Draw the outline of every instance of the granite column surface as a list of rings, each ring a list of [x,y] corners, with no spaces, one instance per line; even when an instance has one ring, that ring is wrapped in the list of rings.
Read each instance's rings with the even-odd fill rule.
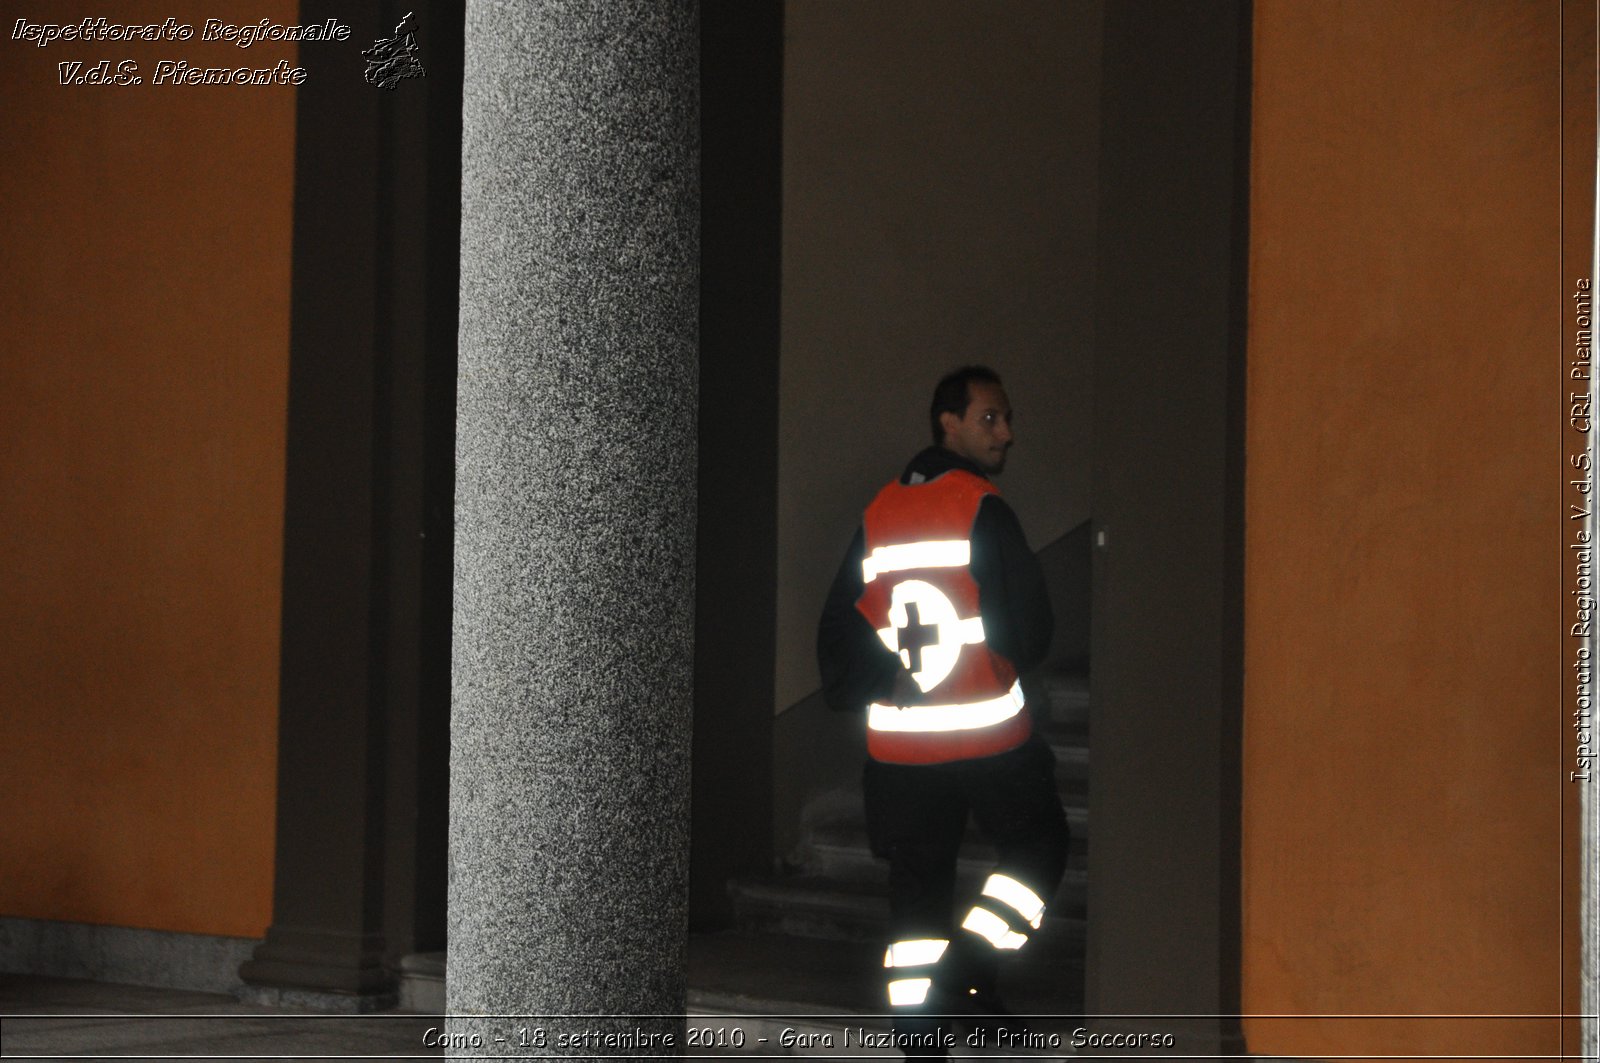
[[[691,0],[485,0],[468,4],[465,59],[451,745],[447,998],[454,1053],[499,1053],[616,1056],[615,1046],[560,1047],[562,1032],[677,1033],[684,1007],[695,535],[699,181],[698,6]],[[470,1018],[517,1015],[532,1023]]]

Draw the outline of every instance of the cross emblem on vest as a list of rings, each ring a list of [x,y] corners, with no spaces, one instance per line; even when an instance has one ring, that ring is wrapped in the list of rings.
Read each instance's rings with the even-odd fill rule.
[[[941,641],[939,625],[923,623],[920,617],[920,605],[915,602],[907,602],[905,606],[907,623],[896,628],[897,644],[900,649],[909,653],[910,657],[909,670],[914,673],[924,672],[923,651],[926,647],[939,645]]]
[[[893,588],[886,626],[878,629],[878,634],[889,650],[898,654],[924,692],[930,691],[950,676],[965,645],[983,643],[984,637],[981,617],[961,618],[950,598],[929,582],[913,579],[901,582]]]

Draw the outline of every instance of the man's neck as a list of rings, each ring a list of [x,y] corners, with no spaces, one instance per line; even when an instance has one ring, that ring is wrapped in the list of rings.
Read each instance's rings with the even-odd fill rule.
[[[974,463],[942,444],[927,447],[914,458],[908,467],[908,473],[914,469],[920,469],[926,477],[931,478],[951,469],[964,471],[988,479],[988,475]]]

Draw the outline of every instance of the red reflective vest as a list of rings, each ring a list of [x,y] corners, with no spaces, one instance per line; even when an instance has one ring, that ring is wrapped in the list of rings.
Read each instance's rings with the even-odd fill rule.
[[[918,704],[902,708],[877,702],[868,706],[868,752],[874,759],[890,763],[929,764],[994,755],[1017,747],[1032,733],[1014,666],[987,646],[979,606],[979,588],[970,571],[972,528],[983,498],[999,491],[981,475],[953,469],[925,483],[907,485],[894,482],[882,489],[868,507],[864,519],[863,593],[855,605],[890,650],[897,652],[923,691]]]

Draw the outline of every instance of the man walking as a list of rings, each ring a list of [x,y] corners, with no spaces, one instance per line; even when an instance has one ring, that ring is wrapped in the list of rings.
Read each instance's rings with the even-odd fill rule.
[[[1014,513],[988,478],[1001,472],[1013,440],[1010,403],[996,373],[973,365],[947,375],[935,389],[929,417],[935,445],[922,451],[872,500],[831,587],[818,631],[818,654],[825,696],[833,709],[865,712],[869,755],[863,778],[868,833],[873,853],[889,861],[891,924],[885,959],[887,997],[898,1040],[909,1058],[942,1058],[948,1027],[942,1016],[1002,1013],[994,985],[998,958],[1023,946],[1038,927],[1065,869],[1069,833],[1054,782],[1054,756],[1034,731],[1017,676],[1043,661],[1054,624],[1043,577]],[[955,909],[956,860],[969,811],[998,851],[998,864],[971,905]]]

